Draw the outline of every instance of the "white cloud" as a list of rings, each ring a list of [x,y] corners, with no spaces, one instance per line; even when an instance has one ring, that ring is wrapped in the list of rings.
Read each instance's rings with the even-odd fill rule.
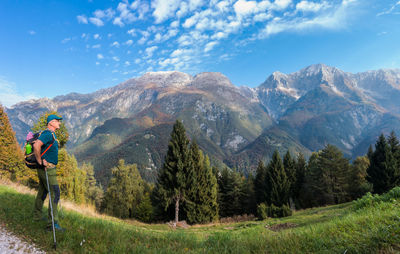
[[[113,47],[117,47],[117,49],[120,45],[118,41],[114,41],[111,45]]]
[[[113,24],[115,25],[119,25],[117,26],[123,27],[125,25],[122,21],[122,18],[121,17],[117,17],[113,20]]]
[[[272,18],[273,16],[270,14],[265,13],[261,13],[256,15],[255,15],[253,20],[256,22],[263,22]]]
[[[88,24],[88,20],[86,16],[84,15],[78,15],[77,17],[78,23]]]
[[[257,8],[257,2],[253,1],[239,0],[234,4],[234,8],[235,12],[238,16],[245,16],[253,13],[256,12]]]
[[[133,40],[128,40],[124,43],[129,46],[133,44]]]
[[[181,2],[180,0],[155,0],[151,3],[151,7],[154,9],[153,14],[156,23],[160,23],[169,18],[173,16],[178,8]]]
[[[125,65],[128,66],[130,66],[130,62],[129,61],[125,61]]]
[[[275,0],[273,4],[273,5],[272,9],[277,10],[283,10],[287,8],[292,2],[292,0]]]
[[[145,50],[146,55],[147,53],[146,58],[150,58],[152,57],[154,53],[158,48],[157,46],[151,46],[153,47],[149,47],[145,49]]]
[[[296,17],[296,18],[289,20],[282,18],[276,18],[269,22],[263,30],[259,36],[259,38],[265,38],[271,35],[279,33],[285,31],[301,31],[309,29],[319,28],[332,29],[339,29],[343,27],[346,23],[346,18],[349,14],[347,13],[354,7],[347,3],[343,3],[339,6],[338,6],[329,12],[324,12],[311,18]]]
[[[15,104],[22,101],[26,101],[32,99],[37,99],[39,98],[35,93],[31,92],[22,92],[24,93],[19,92],[16,84],[7,80],[3,77],[0,76],[0,104],[9,108],[10,107]]]
[[[208,52],[212,50],[218,43],[217,41],[214,41],[210,42],[205,45],[204,52]]]
[[[97,54],[97,59],[102,60],[100,59],[104,59],[104,56],[101,54]]]
[[[35,31],[31,30],[27,32],[31,35],[35,35],[37,33]]]
[[[135,64],[137,64],[141,63],[141,60],[139,59],[135,59]]]
[[[328,3],[326,2],[319,3],[311,2],[303,0],[304,1],[299,2],[296,6],[296,10],[304,12],[317,12],[328,7]]]
[[[92,46],[92,48],[97,49],[101,48],[101,45],[100,44],[96,44]]]
[[[89,21],[93,24],[97,26],[99,26],[99,27],[104,25],[104,23],[101,19],[93,17],[92,17],[88,19],[90,20]]]
[[[100,65],[100,62],[96,61],[95,63],[96,65]]]
[[[131,29],[127,31],[128,34],[132,36],[136,36],[136,30],[135,29]]]
[[[93,37],[95,39],[100,39],[100,35],[98,34],[94,34]]]
[[[72,38],[65,38],[60,42],[64,44],[72,40],[70,39]]]
[[[105,18],[105,19],[109,20],[113,18],[115,14],[115,11],[112,10],[112,8],[109,8],[105,10],[97,10],[94,12],[94,16],[97,18],[101,19]]]
[[[179,22],[180,21],[176,20],[172,22],[171,21],[170,25],[172,28],[176,28],[179,27]]]
[[[113,59],[113,60],[117,62],[121,61],[120,60],[117,56],[115,56],[111,58]]]
[[[395,11],[395,10],[399,5],[400,7],[400,1],[396,2],[398,3],[393,4],[389,10],[378,13],[377,16],[392,14],[398,15],[400,14],[400,10]]]

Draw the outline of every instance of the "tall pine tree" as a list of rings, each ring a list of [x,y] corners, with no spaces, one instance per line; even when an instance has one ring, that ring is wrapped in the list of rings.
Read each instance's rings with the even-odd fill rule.
[[[292,157],[289,151],[290,150],[288,150],[285,155],[283,161],[285,172],[286,174],[289,187],[288,199],[291,207],[294,208],[294,204],[293,200],[294,196],[296,179],[296,170],[295,165],[296,163],[294,159],[292,159]]]
[[[186,211],[187,220],[190,224],[210,222],[218,218],[217,189],[217,181],[215,176],[213,173],[208,156],[204,156],[202,152],[195,141],[193,141],[190,147],[193,170],[191,179],[188,179],[188,186],[187,195],[184,207]]]
[[[164,206],[165,212],[172,203],[175,207],[175,223],[177,223],[179,219],[179,213],[180,205],[186,198],[188,188],[189,190],[188,182],[190,182],[193,177],[193,169],[190,149],[189,146],[189,141],[185,133],[184,125],[178,119],[173,127],[166,157],[163,165],[160,171],[157,183],[155,189],[156,193],[155,194],[159,202]]]
[[[378,139],[375,145],[375,151],[371,154],[369,154],[370,160],[370,165],[367,170],[367,180],[372,183],[374,192],[380,194],[388,191],[397,185],[397,176],[396,161],[394,156],[392,152],[392,148],[387,142],[384,135],[382,133]],[[392,139],[391,143],[392,145],[395,143]]]
[[[113,175],[111,179],[105,194],[105,200],[104,198],[106,212],[115,216],[122,218],[133,218],[137,217],[137,208],[143,192],[144,185],[138,170],[135,164],[125,164],[124,160],[121,159],[116,167],[111,170]]]
[[[266,201],[266,181],[265,183],[266,168],[264,165],[264,163],[260,160],[257,167],[256,176],[254,182],[254,186],[256,198],[257,205]]]
[[[302,207],[302,203],[300,197],[301,189],[303,188],[304,184],[307,165],[303,154],[299,152],[296,163],[295,167],[296,171],[296,180],[294,185],[293,194],[295,201],[296,206],[297,208],[301,208]]]
[[[273,154],[272,159],[268,165],[267,168],[265,180],[266,190],[266,202],[269,206],[273,204],[278,207],[281,207],[288,204],[288,195],[290,190],[290,186],[287,177],[279,152],[276,149]]]

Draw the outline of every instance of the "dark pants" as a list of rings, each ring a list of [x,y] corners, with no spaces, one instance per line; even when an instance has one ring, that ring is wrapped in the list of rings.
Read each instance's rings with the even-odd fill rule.
[[[34,217],[39,220],[42,216],[43,205],[48,193],[48,188],[46,180],[46,177],[44,169],[37,169],[39,181],[39,186],[34,208]],[[49,201],[51,200],[53,209],[54,221],[57,222],[58,220],[58,211],[57,206],[60,199],[60,189],[57,181],[56,174],[56,168],[52,169],[48,169],[48,177],[50,188],[51,197]],[[50,205],[49,203],[48,212],[48,216],[50,222],[51,220],[51,212]]]

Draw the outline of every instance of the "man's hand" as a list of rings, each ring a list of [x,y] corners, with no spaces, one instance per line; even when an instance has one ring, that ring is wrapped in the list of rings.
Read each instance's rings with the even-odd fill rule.
[[[42,161],[42,166],[43,164],[45,171],[47,169],[48,163],[44,158]]]

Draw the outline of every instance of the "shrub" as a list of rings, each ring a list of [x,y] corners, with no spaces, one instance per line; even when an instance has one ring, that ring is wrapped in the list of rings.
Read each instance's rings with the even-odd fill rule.
[[[264,220],[268,218],[267,212],[267,208],[268,206],[264,203],[260,203],[257,207],[257,214],[260,219]]]
[[[366,207],[375,207],[383,203],[393,203],[400,199],[400,186],[394,188],[388,192],[384,194],[380,195],[376,194],[372,194],[369,192],[366,194],[361,198],[354,201],[353,200],[354,208],[357,210]]]
[[[280,207],[276,206],[273,204],[272,204],[269,206],[268,206],[264,203],[262,203],[258,205],[257,210],[258,215],[260,219],[266,219],[267,217],[276,218],[291,216],[292,214],[292,212],[289,206],[288,205],[284,205]]]

